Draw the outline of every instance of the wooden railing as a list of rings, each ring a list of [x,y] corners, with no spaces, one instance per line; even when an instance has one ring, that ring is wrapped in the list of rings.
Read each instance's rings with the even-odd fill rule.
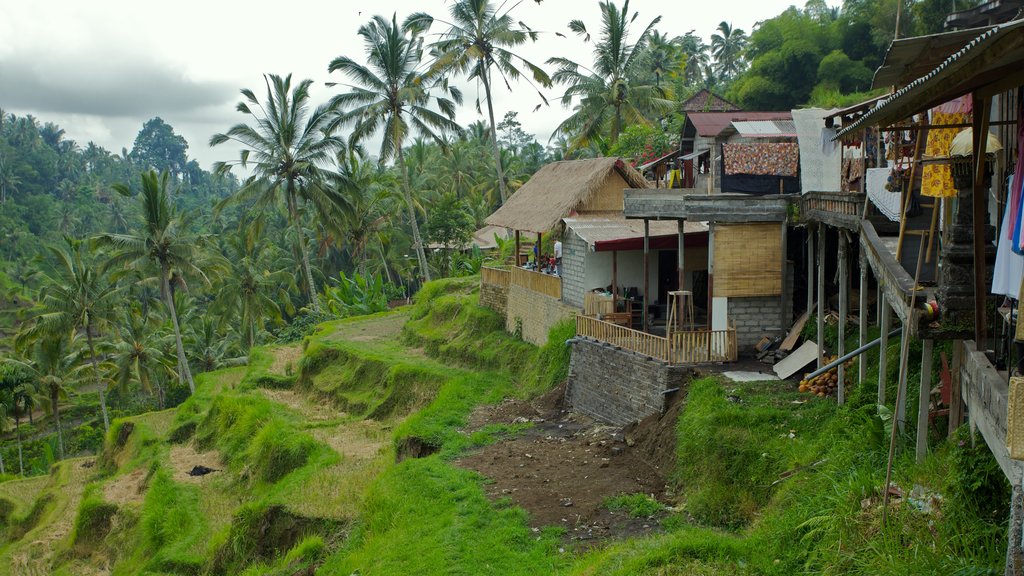
[[[481,269],[481,283],[503,287],[508,287],[510,280],[510,271],[506,268],[499,268],[483,266]]]
[[[670,336],[671,351],[670,363],[677,364],[689,364],[736,361],[738,353],[734,328],[725,330],[705,330],[672,332]]]
[[[845,227],[856,226],[864,207],[865,195],[858,193],[821,192],[810,192],[803,195],[802,200],[802,215],[805,220],[824,222],[831,225],[836,225]]]
[[[626,350],[652,357],[673,364],[692,364],[735,361],[738,356],[735,329],[713,331],[703,330],[674,332],[667,338],[616,325],[593,317],[578,315],[576,318],[577,336],[589,338],[610,344]]]
[[[514,267],[510,269],[510,285],[526,288],[532,291],[552,297],[557,299],[561,299],[561,279],[557,276],[535,272],[518,267]]]
[[[576,319],[577,327],[577,335],[590,338],[641,354],[669,362],[669,352],[668,339],[658,336],[600,320],[596,318],[581,315],[577,315]]]

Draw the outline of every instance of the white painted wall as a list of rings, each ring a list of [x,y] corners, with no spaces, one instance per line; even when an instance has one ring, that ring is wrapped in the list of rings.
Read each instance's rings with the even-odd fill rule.
[[[585,258],[586,271],[584,281],[584,292],[597,288],[605,288],[612,283],[612,252],[597,252],[587,251]],[[643,291],[643,250],[631,250],[618,252],[617,261],[617,280],[619,285],[625,287],[634,286]],[[692,290],[692,271],[707,270],[708,252],[706,247],[690,247],[685,250],[684,270],[688,272],[685,276],[687,285],[684,289]],[[657,291],[659,273],[658,266],[659,259],[658,254],[662,250],[650,250],[649,287],[652,293]]]

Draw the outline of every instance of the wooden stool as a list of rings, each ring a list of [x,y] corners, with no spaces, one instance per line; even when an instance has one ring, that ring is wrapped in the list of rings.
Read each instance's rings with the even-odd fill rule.
[[[671,291],[668,293],[669,299],[669,317],[667,323],[668,326],[681,330],[688,322],[691,330],[693,330],[695,319],[693,297],[691,291]]]

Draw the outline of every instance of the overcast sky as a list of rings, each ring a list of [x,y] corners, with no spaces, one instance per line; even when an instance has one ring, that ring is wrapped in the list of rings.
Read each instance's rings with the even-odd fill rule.
[[[234,108],[243,86],[263,94],[262,73],[288,74],[315,80],[314,102],[322,102],[340,89],[324,87],[324,82],[344,80],[337,74],[326,73],[329,61],[342,54],[362,61],[363,46],[355,31],[372,15],[398,13],[399,20],[412,11],[426,11],[441,19],[447,16],[447,0],[379,0],[375,2],[289,0],[285,2],[230,2],[183,0],[162,3],[106,0],[0,0],[0,109],[20,115],[31,114],[64,127],[69,137],[84,145],[91,140],[114,152],[129,148],[145,120],[159,115],[190,142],[189,155],[208,168],[216,160],[234,159],[236,153],[225,145],[211,150],[206,144],[210,136],[244,119]],[[632,0],[630,10],[639,12],[633,37],[654,17],[662,15],[658,30],[674,36],[693,30],[707,40],[721,20],[750,32],[755,22],[775,16],[794,2],[790,0],[719,0],[715,2]],[[593,33],[600,29],[597,1],[523,0],[514,10],[512,16],[545,33],[537,43],[522,48],[521,53],[539,65],[552,56],[566,56],[588,66],[592,62],[589,48],[567,30],[568,20],[581,17]],[[507,110],[517,110],[525,130],[536,135],[543,144],[567,113],[556,100],[559,88],[547,91],[552,106],[533,112],[540,100],[525,82],[508,91],[499,86],[495,95],[495,112],[498,122]],[[476,85],[464,85],[466,101],[457,118],[463,126],[483,117],[475,111]]]

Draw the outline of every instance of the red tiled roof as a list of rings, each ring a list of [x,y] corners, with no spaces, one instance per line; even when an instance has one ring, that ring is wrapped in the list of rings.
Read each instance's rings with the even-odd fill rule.
[[[782,120],[792,120],[792,115],[790,111],[762,112],[750,112],[739,111],[735,112],[692,112],[687,114],[687,121],[695,127],[698,135],[704,137],[714,137],[720,134],[735,121]]]

